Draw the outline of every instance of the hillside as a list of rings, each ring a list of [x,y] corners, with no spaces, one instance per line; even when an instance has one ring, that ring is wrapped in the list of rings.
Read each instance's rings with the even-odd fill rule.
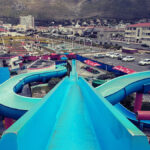
[[[48,19],[52,18],[57,19],[65,19],[80,18],[96,16],[113,18],[128,19],[150,17],[150,1],[148,0],[0,0],[0,11],[1,9],[0,17],[12,17],[16,18],[20,16],[21,15],[26,15],[31,14],[36,17],[34,18],[45,20],[43,19]]]

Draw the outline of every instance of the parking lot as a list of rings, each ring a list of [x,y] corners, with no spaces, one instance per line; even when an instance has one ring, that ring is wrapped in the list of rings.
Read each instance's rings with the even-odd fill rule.
[[[143,59],[150,58],[150,54],[145,54],[147,53],[143,54],[138,54],[140,53],[134,54],[128,54],[122,53],[123,56],[129,56],[129,55],[134,57],[135,59],[134,61],[130,62],[125,62],[121,60],[116,59],[118,58],[113,58],[107,57],[95,59],[94,56],[89,56],[90,58],[98,61],[103,63],[115,66],[119,66],[117,65],[121,66],[134,70],[137,72],[150,70],[150,65],[146,65],[142,66],[138,64],[139,61]]]
[[[90,76],[96,77],[101,74],[104,74],[105,72],[105,71],[97,69],[98,68],[92,67],[90,68],[94,68],[94,69],[99,71],[99,73],[98,74],[94,74],[82,68],[87,66],[89,66],[85,64],[80,62],[81,61],[77,61],[76,65],[77,63],[77,71],[79,75],[79,76],[88,77],[92,77]]]
[[[103,63],[115,66],[122,66],[136,71],[137,72],[150,70],[150,65],[148,65],[142,66],[137,63],[143,59],[150,58],[150,54],[138,54],[140,53],[134,54],[129,54],[121,53],[120,51],[120,55],[121,54],[124,56],[132,56],[136,59],[132,62],[125,62],[121,60],[116,59],[118,58],[113,58],[107,57],[95,59],[94,56],[94,54],[92,55],[85,56],[90,58],[96,60]],[[144,94],[143,98],[143,102],[150,102],[150,94]]]

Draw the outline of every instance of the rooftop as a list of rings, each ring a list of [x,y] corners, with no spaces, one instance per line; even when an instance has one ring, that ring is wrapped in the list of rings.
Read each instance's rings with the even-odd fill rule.
[[[46,68],[54,64],[54,62],[49,60],[37,60],[36,62],[31,65],[29,69],[39,69]]]
[[[0,58],[11,58],[17,56],[13,54],[2,54],[1,56],[0,54]]]
[[[132,24],[127,26],[128,27],[150,27],[150,23],[140,23],[136,24]]]

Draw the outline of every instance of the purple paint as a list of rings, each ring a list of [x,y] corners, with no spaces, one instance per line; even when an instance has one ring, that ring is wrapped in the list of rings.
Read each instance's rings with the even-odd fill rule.
[[[136,97],[134,105],[134,111],[135,113],[140,110],[141,110],[142,104],[143,93],[136,92]]]
[[[13,119],[5,117],[4,120],[5,120],[4,127],[5,125],[5,129],[7,129],[14,123]]]
[[[150,111],[138,111],[137,114],[137,119],[140,120],[150,120]]]

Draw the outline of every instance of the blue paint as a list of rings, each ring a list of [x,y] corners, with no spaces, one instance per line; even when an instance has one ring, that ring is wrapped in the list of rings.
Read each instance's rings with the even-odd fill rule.
[[[9,69],[8,67],[0,67],[0,84],[1,84],[10,78],[10,74]]]
[[[24,85],[30,82],[37,81],[41,81],[44,79],[48,79],[52,77],[61,77],[65,75],[67,71],[65,67],[61,66],[60,66],[55,70],[53,70],[41,72],[33,72],[25,74],[21,74],[13,77],[8,80],[0,86],[0,107],[1,107],[0,111],[1,115],[4,115],[8,117],[13,118],[15,119],[19,117],[24,113],[29,110],[40,101],[41,101],[41,98],[36,98],[26,97],[16,94],[16,92],[18,92],[22,90],[23,85]],[[7,111],[8,110],[10,111]]]
[[[95,89],[88,84],[82,77],[78,77],[76,70],[76,63],[73,59],[72,64],[72,70],[70,77],[66,77],[51,91],[42,99],[35,103],[30,109],[26,107],[27,112],[7,130],[4,133],[0,142],[0,149],[3,150],[68,150],[137,150],[149,150],[150,148],[147,138],[142,132],[127,119],[125,113],[134,118],[134,115],[125,110],[122,106],[118,104],[114,107],[110,102],[115,104],[128,94],[134,91],[136,85],[138,90],[142,90],[142,85],[149,81],[150,76],[148,72],[134,74],[117,78]],[[45,74],[38,73],[34,74],[28,74],[16,77],[11,86],[16,88],[13,90],[19,90],[24,84],[35,79],[40,80],[50,75],[57,75],[46,73]],[[10,110],[14,105],[19,110],[23,110],[21,105],[13,100],[9,106]],[[116,81],[120,81],[121,84],[114,87]],[[29,104],[34,102],[33,98],[28,98],[33,102],[28,102]],[[1,89],[8,88],[8,83],[7,84]],[[124,110],[124,114],[117,110]],[[2,98],[0,101],[2,104]]]
[[[136,73],[119,77],[112,80],[106,83],[101,86],[96,88],[97,93],[102,95],[104,97],[111,103],[125,116],[129,119],[133,121],[137,124],[138,120],[136,118],[136,114],[126,109],[125,107],[118,103],[122,100],[127,96],[132,93],[138,91],[143,92],[145,93],[149,91],[150,76],[150,72],[148,71],[147,71],[145,72]],[[143,126],[148,127],[150,127],[150,120],[141,120],[142,123],[144,123]],[[120,84],[115,84],[118,83]]]
[[[76,55],[77,57],[75,58],[83,63],[86,63],[83,61],[88,60],[90,60],[96,63],[100,64],[100,66],[96,66],[97,68],[102,69],[107,71],[112,72],[117,76],[125,75],[126,73],[123,72],[118,70],[112,69],[115,67],[112,65],[104,64],[104,63],[96,61],[97,60],[93,60],[89,58],[78,55]]]

